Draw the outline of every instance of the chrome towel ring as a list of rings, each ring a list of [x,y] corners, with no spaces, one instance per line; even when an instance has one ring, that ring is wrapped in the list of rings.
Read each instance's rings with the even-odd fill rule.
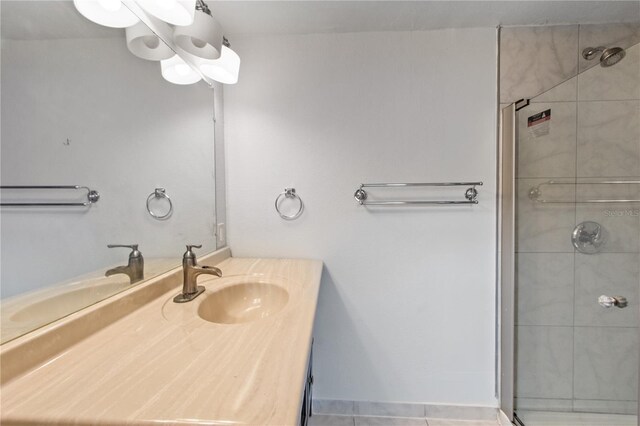
[[[294,220],[298,218],[302,213],[304,209],[304,205],[302,200],[296,193],[295,188],[285,188],[284,192],[279,194],[275,201],[275,208],[277,212],[282,219],[289,220]],[[291,215],[287,215],[283,214],[280,210],[279,203],[284,199],[297,199],[299,203],[299,208],[297,212]]]
[[[153,193],[148,196],[146,203],[146,207],[149,214],[153,217],[158,220],[162,220],[166,219],[172,215],[173,211],[173,206],[172,202],[170,198],[166,193],[165,188],[156,188]],[[167,213],[163,215],[159,215],[153,212],[150,206],[150,201],[153,199],[162,199],[162,198],[166,199],[169,205],[169,209]]]

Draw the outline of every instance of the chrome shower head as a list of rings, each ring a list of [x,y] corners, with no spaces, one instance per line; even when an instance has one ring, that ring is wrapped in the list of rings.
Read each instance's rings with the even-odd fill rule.
[[[603,67],[609,67],[616,64],[620,61],[625,57],[626,53],[624,49],[619,47],[606,48],[601,46],[602,47],[588,47],[583,50],[582,53],[583,58],[587,60],[591,60],[601,53],[600,60],[600,65]]]
[[[625,50],[619,47],[609,48],[604,50],[600,59],[600,65],[603,67],[609,67],[614,65],[621,61],[625,56],[626,54]]]

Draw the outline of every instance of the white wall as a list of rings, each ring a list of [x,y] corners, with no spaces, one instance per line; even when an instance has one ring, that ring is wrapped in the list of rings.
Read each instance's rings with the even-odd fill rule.
[[[70,40],[2,41],[2,117],[1,176],[3,185],[38,185],[71,184],[86,185],[101,192],[101,200],[89,209],[65,208],[48,209],[26,208],[2,208],[2,297],[8,296],[53,283],[110,265],[126,264],[128,253],[125,249],[107,249],[107,243],[138,243],[146,259],[159,256],[175,258],[178,265],[186,243],[205,243],[201,252],[215,249],[214,122],[214,93],[204,85],[177,86],[162,80],[159,63],[140,60],[127,51],[124,38]],[[145,199],[157,187],[165,187],[174,204],[174,214],[168,221],[157,221],[146,212]]]
[[[243,59],[239,84],[225,88],[228,211],[229,241],[235,256],[305,257],[323,259],[325,266],[316,320],[315,398],[497,405],[494,397],[496,105],[496,37],[494,28],[417,32],[387,32],[234,38],[234,48]],[[458,181],[483,180],[478,206],[367,209],[356,204],[352,194],[361,182]],[[285,222],[274,212],[273,201],[286,185],[295,187],[307,206],[304,214],[298,221]],[[464,189],[452,192],[460,196]]]

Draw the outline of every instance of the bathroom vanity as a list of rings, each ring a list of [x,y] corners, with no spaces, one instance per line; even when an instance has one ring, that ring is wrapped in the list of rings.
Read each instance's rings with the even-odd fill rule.
[[[182,285],[182,272],[179,268],[3,345],[0,349],[2,372],[2,424],[141,424],[213,424],[293,425],[305,424],[309,408],[312,377],[310,371],[312,331],[323,263],[313,260],[232,258],[228,248],[199,259],[200,264],[220,267],[223,277],[202,276],[198,283],[207,290],[188,304],[172,302]]]

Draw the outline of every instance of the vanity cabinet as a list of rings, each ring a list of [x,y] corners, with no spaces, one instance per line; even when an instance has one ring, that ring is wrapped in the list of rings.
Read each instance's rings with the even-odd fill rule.
[[[312,368],[313,364],[313,341],[312,339],[311,347],[309,353],[310,353],[308,362],[307,371],[303,394],[302,398],[300,426],[307,426],[309,418],[312,416],[312,398],[313,376],[313,372]]]

